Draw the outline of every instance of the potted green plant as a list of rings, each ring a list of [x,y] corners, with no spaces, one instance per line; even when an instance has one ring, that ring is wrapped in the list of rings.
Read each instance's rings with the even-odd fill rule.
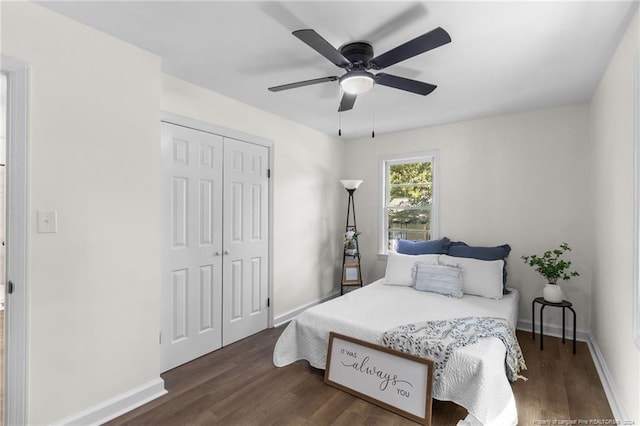
[[[574,270],[570,270],[572,262],[563,259],[564,252],[572,251],[570,247],[565,241],[556,249],[547,251],[540,256],[535,254],[521,257],[525,263],[535,268],[547,281],[543,293],[544,299],[553,303],[559,303],[563,301],[563,294],[562,290],[558,284],[558,279],[568,280],[572,277],[580,276],[578,272]]]
[[[360,232],[351,230],[344,233],[344,238],[345,254],[351,256],[357,255],[358,249],[358,235],[360,235]]]

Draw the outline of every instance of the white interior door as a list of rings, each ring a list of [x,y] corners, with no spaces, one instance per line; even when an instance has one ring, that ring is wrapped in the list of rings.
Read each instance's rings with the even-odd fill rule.
[[[221,347],[222,341],[222,246],[222,187],[223,137],[167,123],[162,123],[163,188],[162,215],[163,225],[162,240],[162,308],[161,331],[161,370],[165,371]]]
[[[225,138],[224,153],[224,196],[223,221],[224,225],[223,306],[223,346],[268,328],[268,275],[269,262],[268,195],[268,147]]]

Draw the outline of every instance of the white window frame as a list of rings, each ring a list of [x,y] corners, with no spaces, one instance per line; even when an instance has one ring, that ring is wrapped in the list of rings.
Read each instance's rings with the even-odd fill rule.
[[[430,234],[432,239],[439,238],[439,203],[440,198],[439,183],[440,179],[439,172],[439,150],[430,150],[418,152],[392,155],[381,157],[379,163],[379,195],[378,242],[378,254],[384,258],[388,253],[388,230],[386,212],[387,186],[387,167],[390,165],[429,161],[432,163],[432,176],[433,200],[431,208],[431,213]]]

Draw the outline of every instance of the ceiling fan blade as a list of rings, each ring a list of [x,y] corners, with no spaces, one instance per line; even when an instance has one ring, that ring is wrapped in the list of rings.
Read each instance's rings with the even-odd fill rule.
[[[352,66],[352,63],[339,51],[312,29],[295,30],[292,34],[333,63],[337,66],[343,68],[348,68]]]
[[[331,76],[329,77],[325,77],[309,80],[302,81],[288,84],[276,86],[268,88],[269,91],[275,92],[307,86],[326,82],[339,80],[337,76]]]
[[[350,94],[345,92],[342,97],[338,111],[340,112],[347,111],[352,109],[355,103],[357,97],[358,96],[354,94]]]
[[[422,95],[428,95],[438,86],[422,82],[384,73],[379,73],[374,77],[376,84],[382,85]]]
[[[372,69],[382,69],[397,63],[418,55],[438,47],[451,42],[451,39],[448,33],[440,27],[437,28],[384,53],[372,59],[370,63]]]

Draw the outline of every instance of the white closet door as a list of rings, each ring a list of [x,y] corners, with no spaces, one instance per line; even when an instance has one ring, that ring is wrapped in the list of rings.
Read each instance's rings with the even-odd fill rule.
[[[223,137],[171,124],[162,123],[163,190],[162,199],[162,278],[161,371],[168,370],[221,347],[222,341],[222,245],[222,187]]]
[[[223,346],[268,328],[268,270],[269,266],[268,203],[268,148],[258,145],[225,138],[224,151],[224,208],[223,221],[224,225],[223,306]]]

